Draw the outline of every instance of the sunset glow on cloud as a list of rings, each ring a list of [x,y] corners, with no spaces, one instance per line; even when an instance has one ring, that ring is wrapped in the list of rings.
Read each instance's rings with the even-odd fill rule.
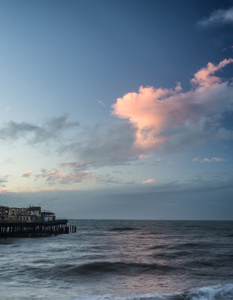
[[[6,193],[11,191],[11,189],[9,188],[3,188],[1,189],[0,190],[0,194]]]
[[[212,135],[211,123],[221,120],[222,114],[229,110],[229,107],[232,102],[232,97],[233,87],[226,82],[222,82],[220,78],[214,75],[216,71],[233,62],[233,59],[225,60],[216,65],[210,63],[196,73],[191,81],[197,85],[195,88],[187,92],[182,92],[179,84],[174,90],[161,88],[145,87],[140,87],[138,93],[129,93],[118,99],[116,103],[112,106],[114,115],[120,118],[127,119],[137,128],[137,136],[136,141],[137,147],[141,147],[142,150],[148,150],[155,149],[167,143],[171,147],[176,144],[176,138],[181,144],[187,140],[187,135],[193,135],[197,138],[200,137],[200,141],[210,139]]]
[[[25,177],[28,177],[32,175],[33,171],[31,170],[26,172],[21,176]]]
[[[153,179],[149,179],[142,182],[144,184],[150,184],[155,183],[155,180]]]
[[[94,177],[94,175],[88,171],[79,169],[78,170],[73,169],[72,171],[65,172],[67,173],[61,171],[63,168],[57,168],[57,169],[53,171],[47,172],[44,170],[42,174],[38,175],[38,177],[40,177],[44,178],[50,183],[58,182],[59,183],[64,184],[71,183],[80,182],[86,179],[89,179]]]
[[[214,75],[216,71],[218,71],[224,67],[228,64],[233,63],[233,59],[225,59],[222,61],[217,65],[215,65],[209,62],[206,67],[203,68],[196,73],[194,77],[191,81],[192,82],[198,85],[206,87],[211,87],[213,84],[222,82],[221,81],[221,79],[219,77],[215,76]]]

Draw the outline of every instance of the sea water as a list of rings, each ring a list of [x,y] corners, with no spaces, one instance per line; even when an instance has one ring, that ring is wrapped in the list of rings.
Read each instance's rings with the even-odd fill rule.
[[[0,241],[0,300],[25,299],[79,299],[108,300],[112,299],[129,300],[133,299],[178,300],[184,299],[191,300],[233,299],[233,222],[219,221],[148,221],[94,220],[70,220],[68,224],[77,226],[77,232],[75,233],[39,238],[14,238]]]

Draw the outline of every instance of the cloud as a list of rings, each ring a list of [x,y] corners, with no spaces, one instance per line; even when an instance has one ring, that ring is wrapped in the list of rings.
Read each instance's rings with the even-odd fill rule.
[[[20,188],[16,189],[8,188],[0,189],[0,194],[6,193],[11,194],[28,194],[37,193],[52,192],[67,191],[71,191],[74,189],[69,187],[67,188],[50,187],[48,188],[41,188],[37,189],[33,188]]]
[[[179,151],[189,147],[193,147],[212,140],[228,140],[233,138],[232,128],[228,128],[225,115],[233,113],[233,86],[230,81],[222,80],[216,73],[228,65],[233,63],[233,59],[225,59],[218,64],[209,63],[194,74],[190,90],[183,92],[180,82],[173,88],[169,89],[161,87],[141,86],[138,92],[131,92],[116,100],[112,107],[112,115],[117,117],[104,123],[83,127],[77,122],[70,122],[67,114],[46,120],[42,123],[18,122],[11,121],[0,126],[0,141],[13,141],[24,138],[30,145],[37,145],[42,144],[47,146],[48,142],[54,143],[56,149],[61,155],[66,154],[77,161],[59,167],[45,176],[49,182],[78,182],[86,178],[90,178],[90,173],[86,170],[92,167],[100,167],[108,165],[120,165],[151,156],[153,151],[160,153],[173,152]]]
[[[69,122],[67,113],[62,115],[63,116],[55,117],[51,118],[45,121],[43,125],[39,126],[39,125],[23,122],[19,122],[9,121],[8,123],[4,124],[0,128],[0,140],[13,140],[21,138],[25,138],[29,143],[34,144],[45,142],[49,140],[54,140],[58,139],[63,131],[79,126],[79,122]]]
[[[119,120],[115,121],[109,121],[105,123],[97,125],[93,127],[87,127],[82,130],[77,140],[69,144],[61,146],[60,152],[65,152],[70,151],[77,159],[82,164],[86,165],[91,164],[92,166],[99,167],[105,165],[114,165],[123,164],[131,160],[136,160],[140,153],[140,149],[135,148],[136,128],[131,124],[126,121]]]
[[[160,158],[156,159],[153,163],[155,165],[161,164],[165,164],[169,165],[175,163],[175,161],[162,159]]]
[[[225,10],[217,10],[212,12],[209,17],[199,21],[198,24],[199,26],[203,27],[218,26],[228,24],[233,24],[233,7],[230,8]]]
[[[193,161],[195,162],[208,163],[219,162],[223,162],[227,161],[226,159],[217,157],[209,158],[203,158],[203,159],[196,157],[198,158],[194,158]]]
[[[8,182],[7,177],[9,176],[3,176],[5,177],[0,177],[0,185],[1,187],[5,187],[5,183]]]
[[[142,154],[141,155],[140,154],[138,158],[140,159],[140,160],[148,158],[153,156],[153,154],[148,155]]]
[[[157,182],[153,179],[149,179],[142,182],[144,184],[151,184]]]
[[[94,174],[86,170],[83,170],[81,166],[80,166],[75,162],[71,162],[67,163],[63,163],[59,165],[59,167],[52,171],[47,172],[45,169],[41,169],[41,174],[37,175],[36,174],[36,178],[45,178],[48,183],[49,181],[49,184],[53,184],[56,182],[61,184],[65,184],[78,183],[83,181],[84,180],[89,179],[93,179],[95,178]]]
[[[233,63],[233,59],[225,59],[222,61],[217,65],[211,64],[213,63],[208,63],[207,66],[199,70],[195,75],[191,82],[196,84],[200,86],[206,87],[210,87],[216,83],[220,83],[221,81],[221,79],[213,74],[217,71],[218,71],[230,63]]]
[[[221,172],[218,174],[210,172],[184,182],[174,181],[163,183],[127,186],[121,187],[100,188],[93,190],[72,190],[63,187],[59,188],[52,186],[48,189],[40,190],[30,189],[17,193],[17,205],[21,207],[27,206],[28,204],[35,205],[41,204],[43,208],[54,211],[59,218],[84,218],[89,219],[93,218],[98,219],[111,218],[120,219],[171,219],[207,219],[232,219],[232,211],[233,207],[232,198],[232,182],[233,176],[232,172]],[[1,205],[14,206],[16,199],[16,192],[11,191],[5,192],[1,196]],[[173,213],[173,208],[169,209],[165,204],[180,204],[179,209]],[[220,202],[221,206],[216,207],[216,211],[211,204],[215,202]]]
[[[31,176],[33,172],[32,170],[25,172],[22,176],[22,177],[26,177],[27,178]]]
[[[0,194],[7,193],[12,189],[9,188],[4,188],[0,189]]]
[[[105,108],[106,107],[104,103],[100,100],[98,100],[98,102],[101,106]]]
[[[179,150],[205,142],[212,139],[227,139],[232,138],[232,132],[221,126],[221,122],[227,112],[233,111],[232,101],[233,86],[227,82],[214,75],[216,71],[221,69],[228,64],[233,63],[233,59],[225,59],[217,65],[210,63],[196,73],[191,81],[193,88],[186,92],[181,91],[180,85],[174,89],[154,88],[149,86],[145,87],[140,87],[138,93],[134,92],[129,93],[118,99],[112,107],[113,109],[112,114],[122,119],[127,119],[130,124],[136,128],[136,137],[134,147],[140,149],[141,153],[159,148],[170,152]]]

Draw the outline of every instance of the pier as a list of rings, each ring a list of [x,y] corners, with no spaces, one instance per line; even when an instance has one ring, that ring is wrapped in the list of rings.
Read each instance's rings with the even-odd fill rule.
[[[55,213],[48,211],[41,211],[41,206],[37,207],[19,208],[13,208],[4,206],[0,206],[0,239],[5,239],[9,237],[40,237],[52,235],[63,234],[69,234],[69,232],[76,232],[76,226],[68,226],[68,220],[62,219],[56,219]]]
[[[54,220],[56,221],[36,222],[11,222],[13,221],[8,222],[0,221],[0,238],[17,237],[40,237],[52,235],[63,234],[69,234],[69,226],[67,226],[68,220]]]

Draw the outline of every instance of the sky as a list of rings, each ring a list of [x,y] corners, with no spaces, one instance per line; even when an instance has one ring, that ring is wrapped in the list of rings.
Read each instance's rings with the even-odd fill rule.
[[[16,0],[8,1],[0,0],[0,205],[23,207],[30,205],[40,205],[45,209],[53,211],[61,218],[101,219],[233,220],[233,34],[233,0],[100,0],[96,1],[88,0]]]

